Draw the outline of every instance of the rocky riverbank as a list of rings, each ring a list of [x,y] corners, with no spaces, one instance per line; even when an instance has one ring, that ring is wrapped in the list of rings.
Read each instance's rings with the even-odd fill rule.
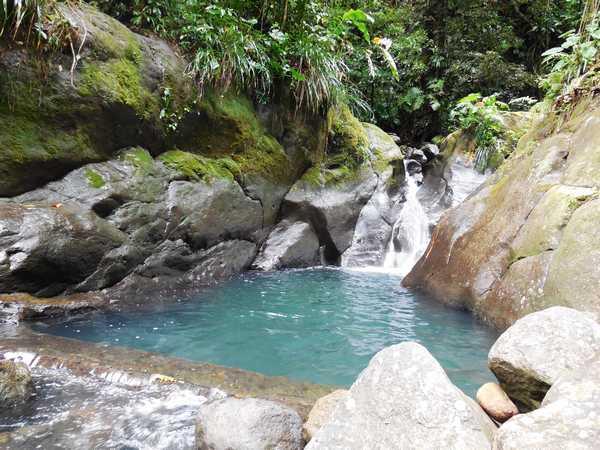
[[[600,326],[591,315],[562,307],[555,307],[528,315],[506,330],[489,352],[489,365],[500,383],[482,386],[475,402],[452,384],[438,362],[420,344],[408,342],[387,348],[376,354],[348,391],[292,382],[231,369],[196,364],[143,352],[99,346],[21,331],[19,335],[3,341],[1,353],[5,358],[23,360],[11,369],[5,360],[0,368],[0,391],[3,401],[31,402],[31,382],[25,362],[31,367],[60,367],[72,376],[100,379],[112,385],[145,386],[155,383],[167,396],[178,386],[200,392],[202,399],[194,408],[195,414],[185,413],[196,422],[195,445],[191,436],[177,448],[220,449],[254,449],[277,448],[295,450],[306,449],[423,448],[481,449],[564,448],[593,448],[600,437],[597,411],[600,406],[596,365],[600,359]],[[26,445],[45,425],[1,435],[3,443]],[[100,421],[102,410],[88,412],[89,420]],[[158,421],[162,413],[156,410]]]

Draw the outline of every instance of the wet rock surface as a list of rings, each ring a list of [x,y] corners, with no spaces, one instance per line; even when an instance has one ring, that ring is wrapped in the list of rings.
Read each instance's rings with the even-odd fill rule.
[[[60,366],[76,376],[86,377],[91,374],[100,379],[124,384],[143,385],[151,381],[153,374],[161,374],[184,383],[201,387],[205,389],[216,388],[238,397],[256,397],[280,403],[293,409],[303,418],[307,417],[315,401],[333,391],[332,387],[303,382],[296,382],[284,377],[271,377],[248,371],[164,356],[159,354],[115,346],[108,346],[30,332],[24,324],[17,329],[10,327],[5,330],[0,329],[4,336],[0,341],[0,354],[7,358],[20,357],[30,363],[35,360],[37,367],[51,369]]]
[[[34,387],[31,375],[27,366],[23,363],[0,359],[0,409],[6,410],[23,404],[30,399],[34,392]]]
[[[29,294],[0,294],[0,322],[17,323],[21,321],[34,320],[45,320],[59,317],[64,318],[86,313],[103,308],[107,305],[108,299],[99,294],[87,293],[81,293],[63,297],[45,298],[35,297]]]
[[[495,427],[480,407],[451,383],[441,367],[425,348],[415,343],[403,343],[385,349],[377,354],[351,387],[349,397],[337,407],[331,420],[318,431],[306,448],[311,449],[339,449],[396,448],[416,449],[427,448],[477,449],[491,448],[491,436]]]
[[[196,432],[196,448],[200,450],[220,450],[237,449],[260,450],[266,449],[297,450],[302,449],[302,422],[300,416],[294,411],[274,402],[253,398],[239,399],[230,397],[205,404],[200,407]]]
[[[401,148],[394,142],[392,137],[373,125],[362,124],[369,139],[371,153],[380,155],[381,161],[375,163],[377,179],[377,185],[371,197],[361,210],[356,223],[350,247],[343,253],[341,261],[343,266],[352,267],[381,266],[384,261],[386,248],[391,236],[393,227],[403,206],[404,196],[405,170]]]
[[[340,255],[350,247],[357,220],[362,208],[368,201],[377,186],[377,177],[370,167],[365,167],[357,173],[355,178],[329,186],[316,184],[302,179],[295,184],[285,198],[282,207],[282,214],[283,218],[294,217],[310,223],[319,238],[320,245],[325,247],[325,256],[328,263],[334,264],[338,262]]]
[[[503,388],[510,397],[517,402],[519,407],[528,410],[535,409],[539,407],[549,388],[567,371],[585,366],[590,359],[600,352],[600,326],[591,315],[563,307],[554,307],[539,312],[533,313],[519,320],[501,335],[490,351],[489,356],[489,366],[499,380]]]

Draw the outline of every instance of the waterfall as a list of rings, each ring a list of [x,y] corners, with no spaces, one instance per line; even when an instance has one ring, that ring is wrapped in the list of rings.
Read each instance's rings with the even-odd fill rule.
[[[406,193],[406,200],[399,216],[394,224],[389,242],[387,248],[383,265],[384,269],[390,269],[403,276],[409,272],[426,250],[430,239],[430,221],[423,206],[417,196],[419,185],[414,175],[410,175],[407,170]]]

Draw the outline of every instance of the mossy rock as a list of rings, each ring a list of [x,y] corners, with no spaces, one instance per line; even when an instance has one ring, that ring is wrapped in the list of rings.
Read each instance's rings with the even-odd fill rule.
[[[178,150],[173,150],[160,155],[159,159],[168,167],[179,172],[187,178],[191,180],[202,180],[208,182],[218,179],[227,179],[232,181],[240,176],[240,168],[238,164],[230,158],[211,158],[191,153]]]
[[[119,149],[140,144],[157,154],[167,149],[167,133],[160,117],[163,88],[168,86],[173,93],[173,107],[190,102],[196,91],[191,81],[184,76],[186,64],[164,41],[135,34],[117,21],[86,4],[66,6],[60,3],[57,10],[71,26],[79,31],[79,37],[87,36],[75,71],[70,72],[72,57],[62,53],[42,52],[3,41],[0,45],[0,116],[4,125],[0,131],[0,197],[15,195],[62,176],[68,171],[90,162],[109,160]]]
[[[303,174],[303,180],[316,185],[326,185],[342,183],[356,177],[365,164],[377,157],[370,149],[368,136],[360,121],[354,116],[346,105],[338,105],[330,110],[327,118],[330,130],[327,148],[323,155],[316,155],[312,167]]]
[[[188,152],[216,158],[229,157],[238,165],[241,175],[257,175],[274,182],[292,182],[295,173],[290,159],[279,142],[269,133],[258,119],[255,109],[249,99],[242,95],[233,93],[219,94],[209,92],[203,97],[196,111],[190,114],[182,125],[182,130],[176,141],[178,147]]]

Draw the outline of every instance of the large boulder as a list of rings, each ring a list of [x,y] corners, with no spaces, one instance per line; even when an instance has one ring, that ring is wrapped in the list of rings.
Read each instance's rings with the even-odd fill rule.
[[[0,196],[14,195],[36,187],[88,162],[106,160],[117,150],[126,146],[139,144],[156,151],[163,149],[168,138],[166,129],[160,115],[164,87],[170,88],[173,109],[181,108],[194,98],[194,85],[190,79],[182,76],[187,64],[166,42],[134,33],[119,22],[84,3],[73,5],[58,4],[54,12],[55,20],[72,29],[70,36],[75,37],[74,48],[80,49],[76,70],[70,71],[73,60],[71,53],[30,51],[26,46],[12,46],[5,41],[0,44],[0,98],[15,100],[0,102],[0,122],[4,123],[0,131]]]
[[[337,262],[339,258],[351,245],[355,227],[361,210],[371,197],[377,185],[377,177],[372,169],[368,166],[364,166],[351,178],[338,183],[331,183],[321,184],[311,179],[304,177],[295,184],[284,199],[283,208],[284,217],[296,217],[310,223],[325,247],[327,262]]]
[[[311,410],[307,419],[303,427],[304,435],[307,441],[310,441],[315,434],[331,419],[336,408],[340,403],[345,401],[349,395],[349,391],[344,389],[339,389],[317,400],[317,401]]]
[[[294,411],[275,402],[253,398],[240,399],[230,397],[203,405],[200,409],[196,430],[196,448],[200,450],[228,450],[233,449],[256,450],[300,450],[302,446],[302,422],[300,416]]]
[[[505,328],[529,313],[558,305],[600,314],[600,303],[596,287],[600,274],[600,239],[595,226],[600,215],[600,201],[596,196],[599,187],[600,160],[597,151],[600,140],[600,110],[587,99],[582,99],[580,107],[558,128],[557,123],[565,118],[550,116],[533,123],[511,156],[485,184],[462,204],[444,214],[435,230],[428,250],[404,281],[407,286],[418,287],[444,302],[454,306],[468,308],[499,328]]]
[[[24,291],[46,296],[58,294],[71,285],[77,284],[92,274],[101,260],[107,252],[123,244],[126,240],[126,235],[107,221],[73,203],[62,205],[0,203],[0,227],[3,231],[0,235],[0,292]]]
[[[31,375],[27,366],[20,362],[16,362],[9,360],[0,360],[0,408],[4,409],[11,407],[16,406],[25,402],[33,395],[34,390],[34,386]]]
[[[590,449],[597,448],[600,437],[600,384],[600,357],[596,357],[593,361],[589,361],[581,368],[564,373],[553,385],[545,397],[541,408],[533,412],[515,417],[503,425],[497,433],[494,442],[494,450],[513,450],[541,448],[551,450],[574,449]]]
[[[538,407],[549,389],[565,371],[578,368],[585,365],[592,357],[600,352],[600,326],[591,315],[563,307],[554,307],[527,316],[519,320],[501,335],[489,352],[489,366],[499,380],[504,390],[523,409],[530,410]]]
[[[309,267],[319,264],[319,250],[320,246],[319,241],[310,224],[301,221],[297,222],[292,222],[287,220],[283,220],[275,227],[264,244],[252,266],[258,269],[265,271],[269,271],[284,268]]]
[[[337,407],[331,420],[318,431],[306,448],[310,450],[317,449],[387,449],[394,448],[413,449],[434,448],[457,449],[484,449],[492,447],[490,440],[495,426],[476,403],[467,397],[451,383],[441,366],[424,347],[416,343],[403,343],[382,350],[371,361],[352,386],[348,398]]]
[[[87,292],[118,286],[115,297],[126,299],[132,294],[152,291],[161,285],[194,286],[209,284],[245,270],[254,258],[258,244],[270,226],[264,223],[263,201],[249,196],[220,159],[200,158],[185,152],[170,152],[155,159],[144,149],[132,148],[120,153],[116,159],[101,163],[90,164],[71,172],[60,180],[0,203],[0,243],[0,292],[26,292],[45,297],[76,291]]]

